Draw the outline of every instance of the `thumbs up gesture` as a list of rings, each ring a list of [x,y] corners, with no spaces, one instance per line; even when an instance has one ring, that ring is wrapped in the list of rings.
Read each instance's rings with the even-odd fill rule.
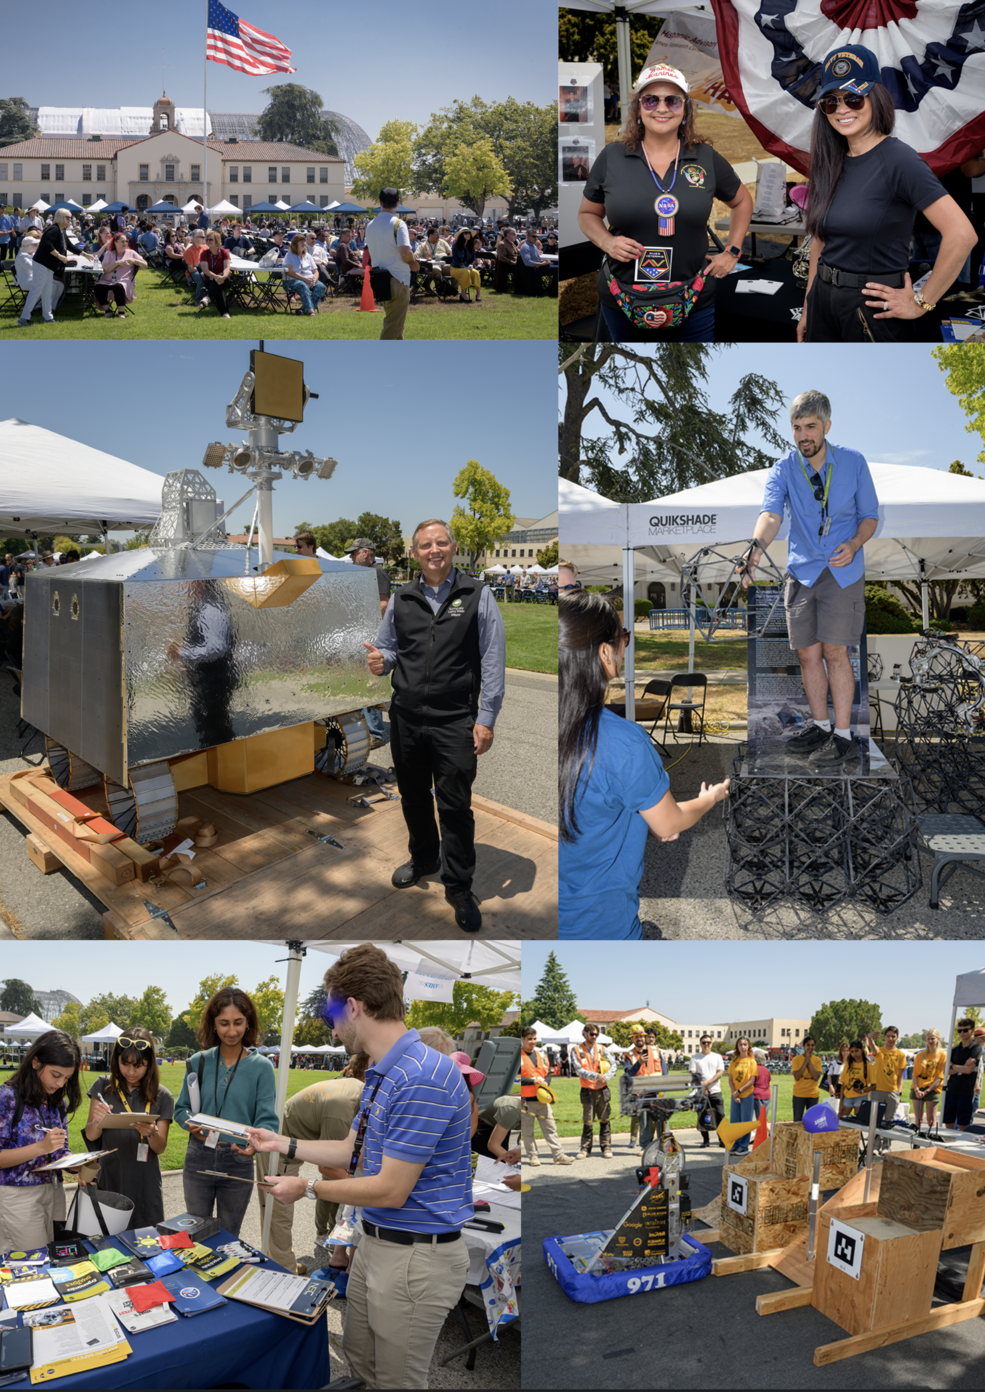
[[[384,674],[384,655],[371,643],[364,641],[364,647],[368,650],[367,663],[370,670],[374,675],[381,676]]]

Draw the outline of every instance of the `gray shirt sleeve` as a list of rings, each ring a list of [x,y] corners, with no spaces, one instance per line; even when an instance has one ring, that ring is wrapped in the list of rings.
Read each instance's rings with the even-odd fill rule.
[[[397,643],[394,619],[393,620],[394,596],[391,595],[375,641],[375,646],[384,655],[384,674],[389,674],[395,665],[397,653]]]
[[[492,591],[488,586],[484,586],[480,594],[478,610],[478,624],[481,665],[481,691],[477,723],[492,728],[502,705],[505,692],[505,630],[502,617]]]

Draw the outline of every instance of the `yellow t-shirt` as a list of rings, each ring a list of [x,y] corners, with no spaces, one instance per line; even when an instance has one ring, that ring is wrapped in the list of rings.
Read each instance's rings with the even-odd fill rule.
[[[754,1081],[758,1068],[758,1064],[754,1058],[746,1058],[734,1057],[730,1064],[728,1071],[732,1093],[736,1095],[744,1090]]]
[[[805,1062],[801,1079],[794,1078],[792,1095],[799,1098],[812,1099],[819,1098],[819,1080],[823,1072],[823,1063],[816,1055],[812,1055],[811,1061],[819,1073],[818,1079],[814,1079],[809,1072]],[[803,1055],[792,1063],[792,1070],[802,1061]]]
[[[854,1061],[850,1060],[846,1065],[841,1075],[841,1080],[843,1097],[848,1100],[856,1100],[868,1096],[868,1089],[872,1079],[867,1076],[866,1061]]]
[[[873,1063],[873,1079],[877,1091],[896,1093],[900,1091],[903,1077],[907,1064],[905,1053],[900,1049],[891,1050],[881,1047],[876,1050]]]
[[[932,1084],[939,1086],[943,1081],[946,1052],[943,1048],[939,1048],[934,1055],[928,1054],[926,1050],[920,1052],[915,1056],[912,1085],[925,1092]]]

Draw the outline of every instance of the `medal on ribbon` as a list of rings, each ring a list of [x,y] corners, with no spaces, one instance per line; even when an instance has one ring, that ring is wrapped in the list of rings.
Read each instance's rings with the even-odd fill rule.
[[[680,207],[677,199],[669,193],[663,193],[655,201],[654,207],[658,215],[658,236],[663,237],[673,237],[675,229],[675,215]]]

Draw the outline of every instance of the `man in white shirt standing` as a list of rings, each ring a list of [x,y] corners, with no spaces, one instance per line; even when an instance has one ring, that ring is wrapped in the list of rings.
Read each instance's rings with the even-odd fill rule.
[[[698,1077],[700,1084],[707,1098],[707,1108],[711,1115],[711,1127],[703,1125],[703,1112],[698,1116],[698,1128],[702,1133],[702,1149],[710,1146],[710,1131],[717,1128],[718,1124],[724,1119],[724,1105],[720,1083],[725,1070],[722,1055],[712,1051],[712,1041],[709,1035],[703,1035],[700,1040],[700,1053],[693,1056],[690,1062],[690,1073]]]
[[[395,213],[400,201],[400,191],[390,187],[380,190],[380,212],[366,228],[366,242],[374,268],[389,270],[390,276],[390,299],[385,302],[385,316],[380,339],[402,339],[405,320],[410,298],[411,272],[419,270],[419,264],[411,249],[407,227]]]

